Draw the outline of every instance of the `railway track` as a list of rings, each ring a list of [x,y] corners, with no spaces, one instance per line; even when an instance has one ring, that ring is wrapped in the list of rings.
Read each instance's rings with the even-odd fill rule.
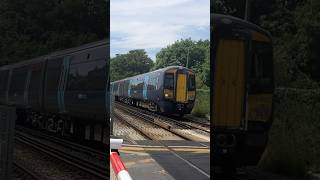
[[[195,141],[200,142],[210,142],[210,131],[197,127],[198,126],[188,124],[184,122],[181,122],[177,120],[159,115],[139,108],[137,108],[119,103],[115,103],[115,105],[116,109],[120,109],[127,113],[136,117],[138,117],[149,123],[153,124],[159,128],[165,129],[165,130],[170,132],[175,135],[187,140]],[[134,123],[128,123],[131,125]]]
[[[15,139],[21,143],[25,144],[35,149],[59,160],[64,163],[68,164],[79,169],[92,175],[98,179],[108,179],[109,175],[109,172],[106,165],[102,165],[97,162],[96,158],[89,159],[79,155],[79,153],[94,155],[97,157],[102,156],[106,157],[107,155],[84,146],[73,143],[67,141],[59,140],[56,138],[51,136],[38,134],[38,136],[43,136],[42,138],[36,137],[25,133],[21,131],[21,127],[19,127],[20,130],[16,130]],[[65,148],[61,148],[62,145]],[[75,153],[76,150],[78,153]]]
[[[116,109],[114,114],[117,119],[119,119],[124,122],[128,125],[132,127],[135,131],[140,133],[145,139],[152,140],[159,140],[157,141],[166,140],[185,140],[184,138],[177,135],[152,123],[147,119],[145,119],[142,117],[137,118],[133,118],[132,115],[127,112],[122,110]]]
[[[86,146],[75,143],[68,140],[64,140],[64,139],[53,136],[30,129],[19,125],[16,125],[16,130],[18,130],[18,134],[20,132],[24,132],[35,137],[42,139],[51,140],[49,141],[62,146],[63,146],[71,150],[80,151],[83,153],[88,154],[94,155],[99,157],[103,159],[101,160],[105,160],[106,159],[106,155],[105,152],[103,152],[90,148]]]
[[[14,162],[14,175],[15,175],[14,179],[19,180],[19,179],[24,180],[46,180],[46,179],[35,172],[34,172],[26,167],[22,165],[17,162]]]
[[[171,118],[165,117],[160,117],[163,119],[167,119],[165,120],[170,121],[180,125],[181,127],[185,127],[191,129],[197,129],[204,132],[208,134],[210,134],[210,124],[202,122],[196,122],[195,120],[187,118],[183,118],[174,116],[175,117],[169,117]]]
[[[187,117],[183,117],[182,119],[182,123],[188,123],[189,125],[195,127],[193,128],[198,128],[204,130],[206,132],[210,133],[210,122],[208,121],[201,120],[197,120],[193,118]],[[178,117],[173,117],[173,119],[175,119]],[[181,119],[180,120],[181,122]]]
[[[144,114],[143,112],[140,112],[140,109],[130,109],[131,107],[119,104],[115,105],[114,115],[115,117],[125,122],[139,132],[146,138],[157,142],[163,147],[167,149],[170,153],[190,166],[196,170],[200,173],[205,177],[209,179],[210,177],[210,172],[207,172],[196,165],[187,159],[183,157],[176,153],[174,149],[163,142],[163,140],[192,140],[196,138],[194,137],[190,138],[190,132],[186,132],[180,131],[174,129],[178,127],[163,124],[159,124],[159,119],[155,119],[153,116]],[[211,148],[206,145],[199,143],[204,148]]]
[[[114,117],[113,126],[113,135],[119,137],[120,137],[128,141],[132,144],[136,144],[137,143],[134,141],[140,140],[145,140],[150,138],[145,137],[143,134],[133,127],[126,121],[116,115],[117,116],[112,116]]]

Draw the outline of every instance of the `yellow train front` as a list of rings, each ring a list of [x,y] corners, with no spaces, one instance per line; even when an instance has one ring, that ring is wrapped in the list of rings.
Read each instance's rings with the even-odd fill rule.
[[[212,24],[211,31],[212,42],[211,61],[211,77],[212,81],[211,90],[211,101],[212,107],[211,116],[213,128],[213,166],[226,167],[232,168],[249,165],[256,165],[259,161],[268,141],[268,134],[273,118],[273,93],[274,89],[273,70],[272,39],[269,33],[253,24],[234,17],[215,14],[211,14],[211,20]]]
[[[152,111],[164,114],[177,114],[181,115],[188,114],[191,112],[194,105],[195,97],[195,75],[193,71],[184,67],[178,66],[171,66],[165,68],[139,75],[116,81],[111,83],[111,93],[115,96],[115,100],[123,102],[131,105],[145,108]]]

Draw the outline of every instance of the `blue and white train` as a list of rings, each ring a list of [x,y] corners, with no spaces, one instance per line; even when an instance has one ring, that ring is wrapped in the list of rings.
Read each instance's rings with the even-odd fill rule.
[[[177,114],[181,115],[188,114],[191,112],[194,105],[196,94],[195,73],[191,70],[187,68],[179,66],[171,66],[165,68],[128,78],[116,81],[111,83],[111,92],[114,96],[116,101],[120,101],[131,105],[145,108],[152,111],[164,114]]]

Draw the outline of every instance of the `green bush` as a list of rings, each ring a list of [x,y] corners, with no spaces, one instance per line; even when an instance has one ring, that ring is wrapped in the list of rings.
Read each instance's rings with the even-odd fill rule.
[[[260,167],[278,173],[280,173],[292,176],[303,176],[309,171],[316,171],[320,170],[320,90],[311,90],[289,89],[276,89],[274,100],[275,104],[274,121],[270,133],[269,143],[262,159],[260,163]]]
[[[192,115],[199,117],[205,117],[209,118],[210,114],[210,90],[197,89],[196,94],[196,98],[194,107],[192,111]]]

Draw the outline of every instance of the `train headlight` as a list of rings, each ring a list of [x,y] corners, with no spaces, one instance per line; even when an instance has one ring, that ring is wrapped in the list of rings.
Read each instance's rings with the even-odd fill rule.
[[[164,92],[164,97],[167,99],[173,98],[173,91],[171,90],[165,89]]]

